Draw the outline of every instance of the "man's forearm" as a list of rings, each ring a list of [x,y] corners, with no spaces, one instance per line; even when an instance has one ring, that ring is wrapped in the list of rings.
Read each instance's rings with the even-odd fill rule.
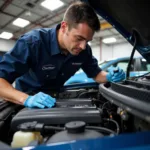
[[[28,95],[28,94],[21,92],[17,90],[8,82],[4,79],[2,78],[0,78],[0,97],[3,98],[3,99],[14,103],[23,105],[24,101],[27,99]]]
[[[107,73],[108,72],[102,71],[94,78],[95,81],[99,83],[103,83],[107,82],[107,81],[106,77]]]

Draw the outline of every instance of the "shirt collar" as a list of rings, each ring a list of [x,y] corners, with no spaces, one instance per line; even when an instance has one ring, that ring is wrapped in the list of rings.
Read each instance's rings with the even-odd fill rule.
[[[51,36],[50,44],[51,46],[51,55],[55,55],[61,53],[61,51],[59,47],[57,36],[57,31],[60,27],[60,24],[57,24],[59,25],[55,25],[57,26],[51,29],[51,34],[50,32]]]

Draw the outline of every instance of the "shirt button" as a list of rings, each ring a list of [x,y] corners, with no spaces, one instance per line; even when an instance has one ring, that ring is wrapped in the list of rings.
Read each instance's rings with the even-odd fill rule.
[[[63,76],[64,74],[65,73],[60,74]]]
[[[47,79],[49,76],[50,75],[46,75]]]

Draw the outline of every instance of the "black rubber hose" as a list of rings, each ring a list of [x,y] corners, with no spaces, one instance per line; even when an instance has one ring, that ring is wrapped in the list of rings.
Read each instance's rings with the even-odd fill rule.
[[[44,130],[48,131],[52,130],[63,131],[65,129],[63,127],[59,127],[51,126],[44,126]]]
[[[104,127],[88,126],[84,127],[87,129],[96,130],[106,133],[111,134],[117,134],[115,132],[111,130]],[[62,127],[60,127],[48,126],[44,126],[44,130],[48,131],[53,130],[62,131],[66,129]]]

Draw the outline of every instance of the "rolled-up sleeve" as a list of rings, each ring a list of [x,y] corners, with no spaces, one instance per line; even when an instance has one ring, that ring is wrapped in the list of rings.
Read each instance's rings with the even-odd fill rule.
[[[28,45],[24,39],[19,39],[16,43],[12,50],[11,50],[4,55],[0,63],[0,78],[3,78],[7,80],[8,82],[13,83],[16,78],[22,75],[28,71],[29,69],[29,65],[28,65],[30,60],[29,57],[29,50]]]
[[[97,76],[100,71],[101,73],[101,69],[98,65],[98,62],[96,58],[93,56],[92,57],[92,52],[90,47],[88,45],[87,49],[88,51],[88,55],[87,60],[82,66],[83,71],[86,73],[89,78],[93,78]]]

